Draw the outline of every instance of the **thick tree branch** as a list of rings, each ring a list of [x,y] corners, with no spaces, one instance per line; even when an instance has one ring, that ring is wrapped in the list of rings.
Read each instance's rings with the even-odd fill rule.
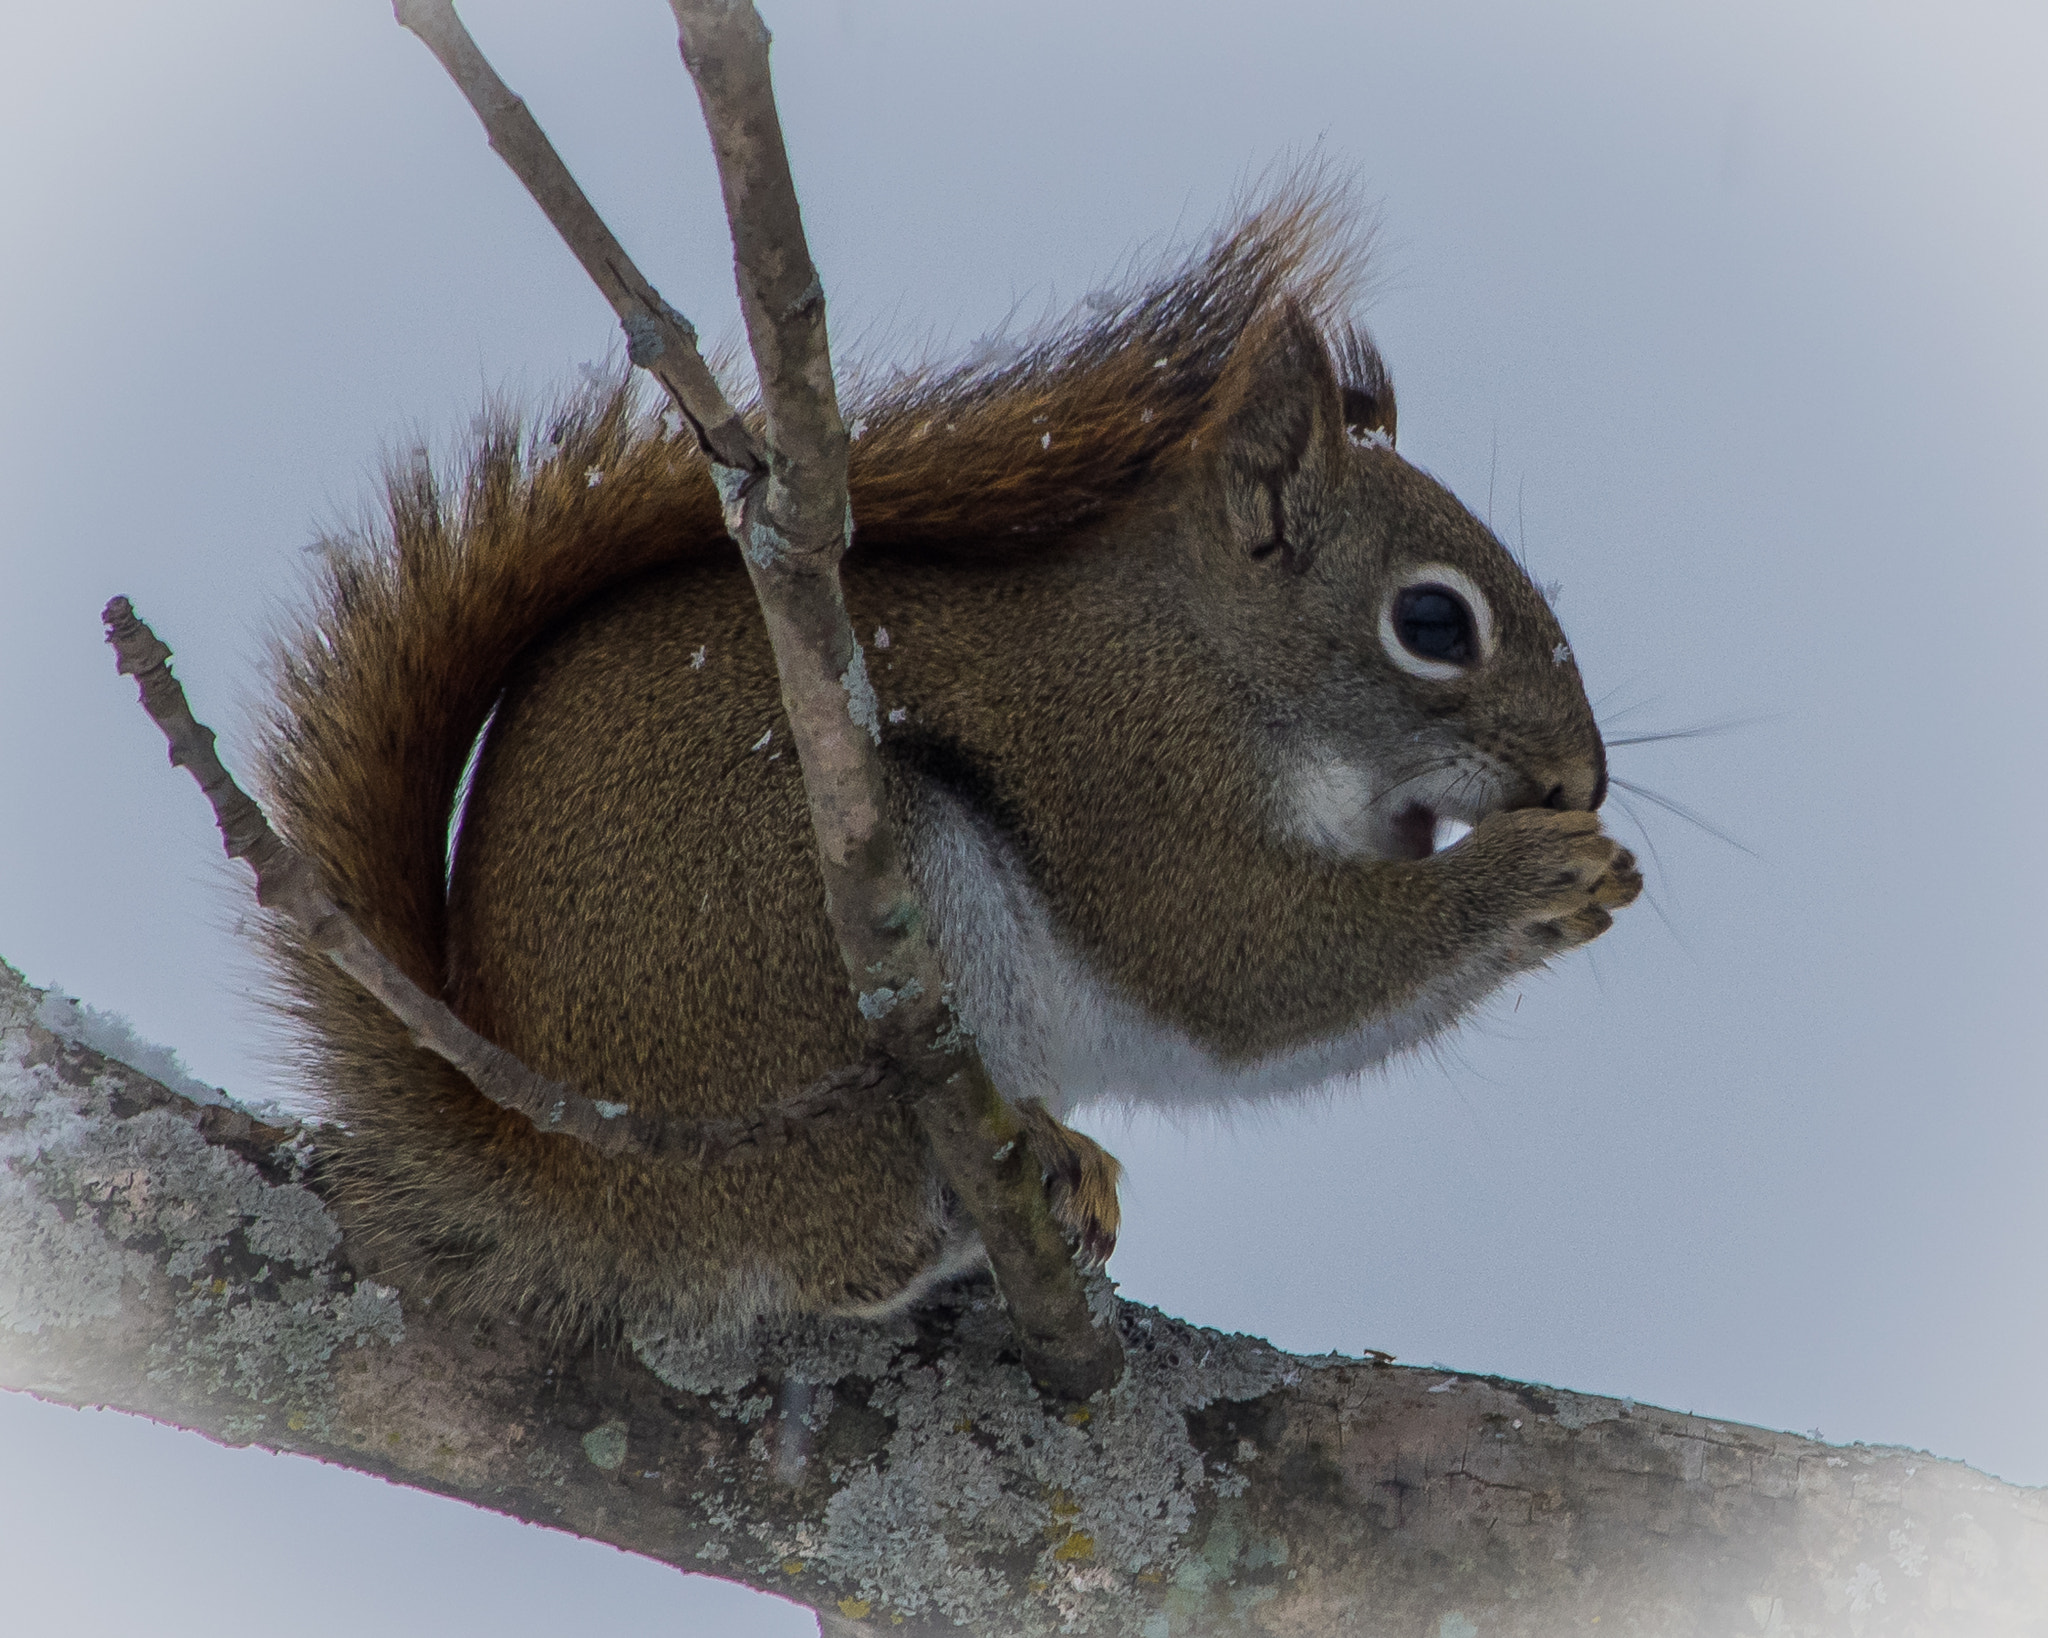
[[[879,747],[882,727],[864,656],[848,623],[837,571],[851,528],[846,479],[847,436],[837,405],[821,283],[808,253],[769,76],[769,34],[751,5],[723,0],[673,0],[685,61],[695,82],[719,166],[744,317],[759,376],[767,430],[766,461],[726,459],[707,441],[728,518],[761,602],[810,806],[830,916],[854,990],[879,1054],[901,1071],[945,1177],[980,1231],[1034,1378],[1075,1401],[1108,1387],[1122,1367],[1117,1333],[1092,1314],[1066,1243],[1053,1219],[1023,1124],[995,1090],[957,1019],[889,818]],[[692,339],[611,236],[521,103],[489,67],[447,0],[397,0],[397,17],[431,46],[470,101],[492,141],[613,304],[637,347],[636,325],[668,325],[650,365],[697,426],[730,414],[703,370]],[[683,354],[691,363],[677,374],[662,373]]]
[[[1002,1310],[984,1286],[910,1324],[806,1326],[714,1350],[685,1338],[641,1337],[620,1353],[559,1355],[513,1321],[485,1329],[417,1310],[351,1272],[349,1238],[324,1196],[317,1132],[268,1126],[230,1107],[201,1107],[53,1032],[63,1013],[0,964],[0,1385],[70,1404],[110,1404],[234,1443],[301,1452],[795,1599],[824,1613],[835,1632],[1179,1638],[1198,1633],[1518,1638],[1610,1631],[1670,1638],[2020,1638],[2048,1608],[2048,1497],[1912,1451],[1826,1444],[1588,1396],[1451,1372],[1290,1355],[1126,1304],[1127,1378],[1084,1410],[1049,1408],[1017,1367]]]

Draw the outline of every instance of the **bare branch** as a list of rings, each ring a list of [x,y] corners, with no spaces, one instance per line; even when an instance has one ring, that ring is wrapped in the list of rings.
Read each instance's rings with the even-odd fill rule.
[[[315,866],[277,837],[254,800],[242,791],[217,757],[214,731],[197,721],[168,663],[172,652],[134,613],[127,597],[116,597],[102,610],[107,642],[116,650],[118,671],[138,679],[142,704],[170,742],[170,762],[191,772],[212,805],[228,857],[246,860],[255,872],[258,903],[286,916],[301,929],[308,942],[372,994],[407,1027],[416,1042],[449,1061],[492,1102],[523,1114],[540,1129],[576,1137],[608,1153],[646,1146],[649,1137],[622,1106],[598,1104],[538,1074],[464,1025],[443,1002],[427,994],[376,947],[329,896]]]
[[[448,0],[394,0],[395,18],[430,47],[482,120],[491,146],[522,182],[615,311],[627,336],[629,358],[662,381],[712,460],[745,471],[759,471],[765,464],[751,432],[728,402],[699,352],[695,327],[663,299],[623,250],[526,108],[485,59]]]
[[[727,513],[762,605],[811,810],[831,921],[879,1055],[901,1069],[943,1173],[980,1231],[1034,1375],[1053,1391],[1078,1400],[1109,1385],[1121,1367],[1115,1332],[1094,1322],[1019,1118],[999,1096],[950,1008],[946,983],[887,815],[876,699],[846,614],[836,566],[851,529],[846,484],[847,435],[837,407],[821,282],[809,257],[769,77],[769,34],[750,4],[673,2],[683,47],[717,156],[745,321],[759,374],[768,433],[765,461],[749,445],[743,459],[722,454],[721,428],[740,425],[694,349],[694,332],[658,297],[596,214],[522,103],[495,74],[446,0],[396,0],[398,20],[430,45],[484,123],[492,146],[509,164],[621,316],[630,338],[659,333],[660,347],[630,355],[650,367],[703,434]]]
[[[172,652],[134,612],[127,598],[115,597],[102,613],[120,672],[137,677],[143,705],[169,740],[171,762],[190,771],[214,809],[228,857],[247,860],[256,875],[257,902],[290,918],[310,942],[384,1004],[421,1045],[447,1060],[496,1105],[523,1115],[542,1131],[573,1138],[606,1153],[644,1152],[687,1164],[710,1165],[780,1146],[793,1126],[906,1096],[902,1075],[879,1060],[844,1066],[793,1097],[735,1119],[696,1122],[638,1116],[622,1105],[591,1100],[561,1082],[549,1080],[467,1027],[444,1003],[425,993],[375,945],[328,895],[315,866],[275,834],[258,804],[241,789],[215,753],[215,732],[196,719],[168,663]]]
[[[1910,1450],[1841,1446],[1470,1373],[1291,1355],[1126,1304],[1129,1375],[1082,1411],[1046,1404],[1015,1368],[1004,1313],[983,1285],[904,1323],[801,1323],[718,1348],[687,1337],[637,1337],[626,1351],[560,1353],[514,1320],[485,1326],[436,1310],[403,1311],[397,1294],[351,1274],[351,1241],[326,1200],[316,1132],[296,1134],[185,1100],[41,1025],[42,997],[0,966],[0,1387],[137,1412],[235,1444],[298,1452],[794,1599],[822,1613],[832,1633],[1017,1635],[1503,1635],[1627,1632],[1682,1638],[1798,1633],[1808,1638],[2033,1638],[2048,1602],[2048,1497]]]
[[[928,936],[887,810],[876,699],[846,613],[836,566],[848,543],[847,436],[837,405],[822,285],[808,251],[770,79],[768,30],[746,0],[670,0],[717,160],[735,254],[736,277],[767,416],[769,465],[766,484],[730,471],[720,475],[728,526],[747,561],[776,657],[785,709],[802,766],[832,923],[854,988],[882,1049],[906,1071],[941,1169],[980,1231],[1034,1377],[1062,1395],[1082,1399],[1117,1380],[1122,1354],[1114,1329],[1094,1323],[1068,1247],[1054,1222],[1020,1119],[998,1094],[949,1004],[947,980]]]

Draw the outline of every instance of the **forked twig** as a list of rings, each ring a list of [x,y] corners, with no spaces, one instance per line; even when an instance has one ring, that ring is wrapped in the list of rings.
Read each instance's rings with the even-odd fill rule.
[[[501,80],[446,0],[393,0],[396,19],[429,46],[485,124],[490,144],[530,193],[617,314],[627,337],[629,358],[661,381],[712,461],[745,471],[759,471],[765,464],[755,438],[724,395],[698,349],[696,328],[661,297],[628,257],[521,100]]]
[[[847,544],[846,432],[836,405],[822,287],[808,252],[769,77],[769,33],[747,0],[670,0],[719,166],[740,295],[767,422],[766,452],[727,450],[720,438],[739,424],[696,351],[693,332],[660,299],[607,230],[523,106],[490,69],[447,0],[396,0],[395,14],[436,52],[483,122],[491,140],[621,315],[635,363],[647,363],[699,431],[762,609],[805,782],[832,924],[877,1055],[900,1070],[943,1173],[980,1231],[1034,1377],[1058,1393],[1080,1399],[1116,1380],[1122,1351],[1113,1328],[1095,1324],[1068,1247],[1054,1221],[1021,1122],[997,1092],[951,1008],[948,988],[886,812],[877,703],[844,606],[836,565]]]

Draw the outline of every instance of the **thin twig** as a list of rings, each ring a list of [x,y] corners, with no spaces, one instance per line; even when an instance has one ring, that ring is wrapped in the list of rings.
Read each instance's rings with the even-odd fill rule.
[[[463,1024],[445,1004],[426,993],[387,957],[328,895],[317,868],[275,834],[257,802],[242,790],[217,756],[214,730],[197,720],[168,662],[172,652],[120,596],[107,604],[102,617],[121,672],[138,679],[142,703],[169,741],[171,763],[190,772],[213,808],[228,857],[246,860],[255,873],[258,902],[295,922],[308,942],[381,1001],[422,1046],[451,1063],[491,1102],[529,1118],[539,1130],[576,1139],[606,1153],[644,1153],[704,1167],[779,1147],[794,1129],[810,1121],[879,1106],[907,1095],[903,1076],[885,1062],[871,1060],[838,1068],[792,1097],[728,1120],[692,1121],[637,1115],[621,1104],[595,1101],[534,1071]]]
[[[753,435],[725,397],[697,348],[697,330],[661,297],[625,253],[522,102],[500,79],[446,0],[394,0],[395,18],[430,47],[483,121],[492,147],[521,181],[615,311],[626,334],[630,361],[649,370],[667,389],[709,457],[723,466],[757,472],[765,464]]]
[[[433,49],[484,124],[492,147],[510,165],[622,318],[633,362],[648,365],[701,434],[733,533],[753,579],[780,674],[782,697],[804,775],[831,920],[878,1059],[899,1068],[944,1175],[979,1230],[1012,1312],[1027,1367],[1054,1392],[1081,1399],[1116,1380],[1122,1348],[1112,1328],[1095,1324],[1069,1248],[1054,1221],[1024,1127],[993,1086],[951,1008],[948,988],[887,815],[875,697],[845,611],[836,565],[847,544],[846,433],[836,403],[821,282],[809,257],[769,77],[769,33],[750,4],[671,0],[718,163],[735,253],[736,276],[766,417],[767,449],[727,452],[722,433],[743,427],[703,366],[687,326],[659,298],[590,205],[524,107],[490,68],[447,0],[396,0],[397,18]]]
[[[772,90],[768,31],[748,0],[670,0],[717,161],[735,255],[736,279],[765,409],[769,463],[765,484],[717,471],[729,529],[740,546],[762,608],[805,781],[830,915],[841,953],[877,1046],[904,1069],[941,1170],[980,1232],[1034,1377],[1060,1393],[1080,1398],[1111,1384],[1121,1371],[1121,1347],[1113,1327],[1095,1325],[1070,1250],[1054,1221],[1025,1127],[997,1091],[950,1005],[950,992],[888,817],[876,700],[844,606],[837,568],[852,524],[847,494],[847,437],[836,399],[822,285],[809,254]]]

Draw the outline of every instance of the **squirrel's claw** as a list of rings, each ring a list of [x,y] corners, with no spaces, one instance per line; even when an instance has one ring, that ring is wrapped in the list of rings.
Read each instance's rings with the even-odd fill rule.
[[[1058,1121],[1039,1099],[1029,1099],[1015,1106],[1025,1128],[1025,1139],[1043,1171],[1054,1220],[1076,1241],[1079,1258],[1088,1269],[1099,1268],[1112,1254],[1120,1226],[1118,1192],[1121,1164],[1092,1139]]]

